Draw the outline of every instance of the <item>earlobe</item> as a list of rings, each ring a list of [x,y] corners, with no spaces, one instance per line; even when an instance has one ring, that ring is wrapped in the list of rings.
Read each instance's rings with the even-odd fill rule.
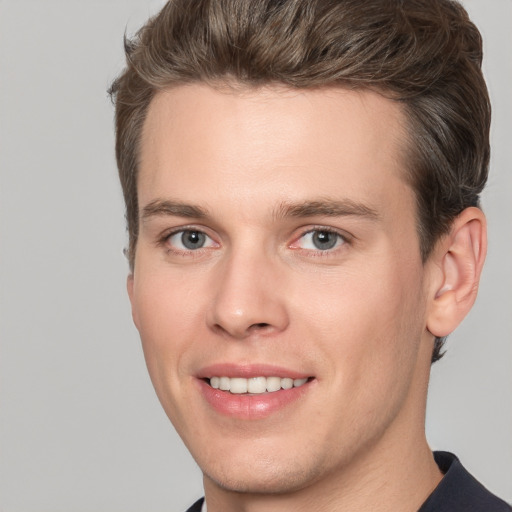
[[[450,233],[441,239],[433,256],[436,260],[436,271],[437,277],[433,281],[430,306],[428,311],[427,328],[435,337],[443,337],[449,335],[460,323],[474,304],[477,294],[480,277],[485,257],[487,245],[486,225],[485,216],[481,210],[473,206],[464,210],[454,221]]]

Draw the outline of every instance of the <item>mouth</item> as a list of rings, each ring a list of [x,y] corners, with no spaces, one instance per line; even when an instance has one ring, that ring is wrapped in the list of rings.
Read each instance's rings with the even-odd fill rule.
[[[225,417],[242,420],[261,420],[269,417],[279,411],[281,415],[286,410],[295,410],[293,404],[299,404],[315,391],[317,378],[306,373],[288,368],[264,364],[238,364],[220,363],[203,368],[196,377],[200,392],[209,408]]]
[[[293,388],[298,388],[303,386],[309,381],[313,379],[313,377],[300,378],[294,379],[287,377],[271,376],[267,377],[263,376],[258,376],[249,378],[220,376],[212,376],[212,377],[204,379],[206,383],[214,389],[223,391],[238,395],[258,395],[277,392],[283,390],[289,390]]]

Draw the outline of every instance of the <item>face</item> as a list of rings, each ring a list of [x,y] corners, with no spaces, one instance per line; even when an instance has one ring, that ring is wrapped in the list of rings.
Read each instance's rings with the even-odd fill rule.
[[[377,458],[418,437],[422,429],[431,342],[426,342],[426,271],[421,262],[416,226],[414,194],[403,178],[402,144],[404,119],[397,105],[375,93],[328,89],[320,91],[294,91],[279,87],[245,90],[215,89],[199,84],[179,87],[158,94],[151,103],[143,132],[138,182],[140,225],[134,272],[128,282],[134,320],[139,331],[149,372],[162,406],[205,474],[206,485],[251,492],[285,492],[300,489],[332,477],[349,476]]]

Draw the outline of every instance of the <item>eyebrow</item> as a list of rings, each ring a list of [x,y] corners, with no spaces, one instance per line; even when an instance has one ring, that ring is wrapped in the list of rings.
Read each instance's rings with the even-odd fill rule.
[[[274,210],[274,218],[281,218],[292,217],[301,218],[319,216],[335,217],[348,216],[356,216],[376,220],[380,217],[377,211],[361,203],[358,203],[348,199],[339,200],[327,199],[304,201],[299,203],[283,202]],[[142,208],[140,217],[142,221],[146,221],[153,217],[166,216],[174,216],[186,218],[202,219],[207,218],[209,214],[207,210],[199,206],[172,200],[157,199],[152,201],[147,205]]]
[[[146,221],[153,217],[166,216],[174,216],[188,218],[202,219],[208,217],[208,212],[201,207],[176,201],[157,199],[152,201],[142,208],[140,216],[142,221]]]
[[[330,217],[353,216],[361,217],[376,220],[380,217],[377,211],[370,207],[361,203],[358,203],[348,199],[339,200],[327,199],[319,199],[321,200],[307,201],[299,203],[291,203],[285,202],[281,203],[274,213],[275,217],[304,217],[325,216]]]

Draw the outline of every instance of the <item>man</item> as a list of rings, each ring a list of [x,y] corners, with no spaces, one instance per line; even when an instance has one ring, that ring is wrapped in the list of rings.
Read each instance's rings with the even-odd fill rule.
[[[441,357],[444,338],[457,327],[474,303],[486,250],[486,224],[478,203],[488,172],[490,107],[481,69],[481,37],[461,6],[453,1],[313,0],[174,0],[143,27],[135,40],[127,43],[127,68],[111,88],[116,101],[117,157],[127,210],[130,272],[128,287],[134,321],[140,333],[150,376],[164,409],[203,472],[206,498],[189,509],[214,512],[283,510],[356,511],[511,510],[477,483],[451,454],[431,452],[423,432],[430,364]]]

